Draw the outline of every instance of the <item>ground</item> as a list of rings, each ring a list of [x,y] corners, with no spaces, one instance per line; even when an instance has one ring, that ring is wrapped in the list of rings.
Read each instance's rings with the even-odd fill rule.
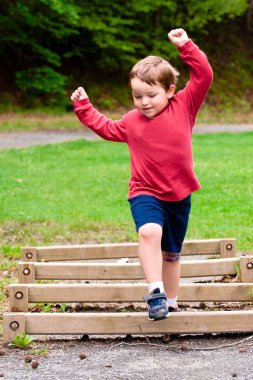
[[[35,344],[41,351],[47,349],[49,353],[42,355],[31,355],[39,364],[37,368],[33,369],[30,363],[25,363],[26,352],[15,349],[7,349],[6,355],[0,357],[0,372],[4,372],[4,378],[9,380],[18,379],[60,379],[64,380],[71,379],[73,375],[75,379],[91,379],[95,380],[118,379],[126,380],[130,379],[143,380],[155,379],[186,380],[223,380],[235,378],[242,380],[253,380],[253,368],[252,364],[253,350],[253,336],[249,341],[229,347],[215,348],[220,346],[237,343],[246,339],[247,335],[209,335],[205,336],[182,336],[164,344],[160,338],[152,338],[149,343],[144,339],[133,338],[95,339],[83,341],[77,337],[68,337],[68,339],[43,338]],[[80,353],[84,353],[84,359],[80,359]]]
[[[142,337],[138,338],[124,337],[92,337],[83,339],[79,336],[58,337],[38,337],[29,350],[24,350],[9,348],[0,349],[0,376],[10,380],[17,379],[71,379],[74,374],[75,379],[125,379],[139,379],[204,380],[232,379],[253,380],[253,335],[246,334],[213,335],[194,335],[172,337],[172,339],[159,337],[152,338]],[[84,130],[83,132],[52,132],[10,133],[0,134],[0,148],[24,147],[31,145],[54,143],[83,137],[93,139],[94,135]],[[196,127],[195,133],[227,131],[234,132],[245,130],[253,130],[253,125],[235,125],[233,126],[210,126]],[[25,363],[25,357],[29,354],[40,364],[34,370],[30,363]],[[85,354],[84,360],[79,357],[81,351]]]

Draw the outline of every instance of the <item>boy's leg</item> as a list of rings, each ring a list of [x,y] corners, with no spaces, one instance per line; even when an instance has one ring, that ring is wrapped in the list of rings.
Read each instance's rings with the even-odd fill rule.
[[[162,228],[159,224],[153,223],[147,223],[142,226],[138,229],[139,243],[139,256],[140,262],[144,272],[146,280],[149,284],[162,281],[163,261],[162,257],[161,244],[162,232]]]
[[[148,307],[149,319],[154,320],[164,319],[168,313],[167,301],[167,297],[164,292],[164,288],[162,280],[162,251],[161,246],[162,232],[163,234],[162,228],[164,221],[164,211],[161,201],[152,196],[146,195],[141,195],[129,199],[131,210],[138,234],[139,238],[139,258],[146,279],[148,284],[149,295],[143,298],[147,301]]]
[[[163,273],[162,277],[166,294],[168,299],[176,299],[178,294],[179,289],[180,277],[180,259],[179,259],[175,261],[170,261],[164,260],[168,257],[168,253],[167,255],[163,250],[163,259],[162,273]],[[176,300],[174,305],[170,305],[176,308],[178,307]]]
[[[147,301],[149,318],[151,320],[159,320],[165,318],[168,313],[167,298],[164,292],[164,286],[162,280],[162,255],[161,246],[162,228],[159,224],[153,223],[146,223],[138,229],[139,241],[139,257],[149,288],[149,296],[143,298]]]
[[[166,219],[163,228],[162,242],[163,266],[163,279],[165,290],[167,294],[167,301],[168,305],[174,308],[178,308],[177,297],[179,289],[180,277],[180,254],[187,229],[191,205],[191,195],[178,202],[170,202],[166,203]]]

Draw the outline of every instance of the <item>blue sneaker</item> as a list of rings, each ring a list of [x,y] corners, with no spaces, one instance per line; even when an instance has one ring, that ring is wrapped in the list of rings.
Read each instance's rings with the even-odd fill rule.
[[[167,297],[166,293],[160,293],[160,289],[156,288],[151,295],[144,297],[144,300],[146,300],[148,305],[148,313],[149,311],[148,319],[151,320],[155,321],[156,320],[160,320],[166,318],[168,313],[167,298]]]

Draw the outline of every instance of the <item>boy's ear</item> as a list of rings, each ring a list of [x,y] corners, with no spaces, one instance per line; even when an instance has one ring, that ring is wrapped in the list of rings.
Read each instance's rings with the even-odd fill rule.
[[[167,98],[169,99],[174,95],[175,91],[175,85],[173,84],[171,84],[169,89],[167,91]]]

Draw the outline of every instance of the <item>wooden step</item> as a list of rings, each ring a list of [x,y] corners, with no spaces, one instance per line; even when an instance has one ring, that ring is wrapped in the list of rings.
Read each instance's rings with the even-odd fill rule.
[[[22,332],[33,335],[48,334],[75,334],[93,334],[97,335],[130,334],[146,335],[155,334],[168,334],[177,333],[181,334],[216,333],[241,332],[253,332],[253,309],[246,311],[214,311],[170,313],[167,319],[155,322],[147,320],[147,313],[143,312],[111,313],[4,313],[3,317],[4,329],[3,339],[5,344],[10,342],[14,337]]]
[[[138,257],[138,243],[119,243],[115,244],[100,244],[60,246],[22,247],[22,261],[26,262],[45,261],[63,261],[86,260],[109,259],[117,259],[125,257],[130,258],[134,258]],[[184,241],[181,256],[204,255],[219,255],[223,258],[232,257],[236,257],[236,239],[232,238],[228,238],[224,239],[189,240]]]
[[[147,294],[147,284],[140,284],[118,283],[116,284],[15,284],[9,285],[9,295],[10,305],[9,310],[12,312],[20,312],[28,311],[28,307],[29,303],[51,303],[96,302],[109,302],[113,303],[120,302],[143,302],[143,296]],[[253,283],[211,283],[201,284],[187,283],[185,284],[180,284],[178,299],[179,302],[198,302],[202,301],[209,302],[253,302]]]
[[[144,278],[143,271],[139,263],[127,263],[125,264],[113,263],[41,263],[37,262],[33,263],[26,263],[22,262],[18,264],[18,275],[20,283],[30,283],[36,280],[120,280],[140,280]],[[225,259],[193,260],[181,263],[181,277],[198,277],[230,275],[235,275],[240,261],[240,258],[229,258]],[[250,280],[246,282],[252,282]]]

